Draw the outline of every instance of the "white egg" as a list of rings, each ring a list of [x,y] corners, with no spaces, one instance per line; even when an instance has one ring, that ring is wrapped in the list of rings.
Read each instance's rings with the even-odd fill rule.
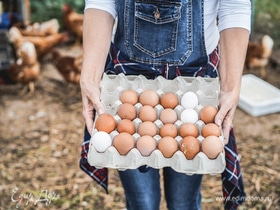
[[[197,95],[193,92],[191,91],[187,91],[189,92],[184,93],[181,99],[181,104],[183,107],[187,109],[187,108],[191,108],[191,109],[195,108],[198,104],[198,99]]]
[[[185,109],[181,114],[181,121],[184,123],[193,123],[193,124],[197,122],[198,120],[198,113],[193,109]]]
[[[97,152],[105,152],[107,148],[111,146],[112,144],[112,140],[111,136],[107,133],[103,131],[98,131],[100,132],[96,132],[93,136],[92,134],[91,141],[92,145],[93,145]]]

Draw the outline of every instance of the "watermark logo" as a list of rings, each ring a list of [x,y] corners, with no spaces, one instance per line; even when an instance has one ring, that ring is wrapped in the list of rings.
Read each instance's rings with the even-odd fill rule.
[[[238,203],[245,201],[263,201],[261,202],[265,201],[269,201],[273,200],[269,197],[255,196],[245,196],[247,197],[241,196],[237,196],[235,197],[216,197],[216,201],[225,201],[240,202]]]
[[[52,191],[45,190],[41,190],[37,193],[20,193],[18,188],[13,188],[15,189],[12,189],[11,201],[15,203],[16,204],[16,208],[19,208],[23,206],[33,205],[35,206],[40,202],[45,204],[45,206],[46,206],[50,205],[52,201],[60,199],[60,197],[56,192]]]

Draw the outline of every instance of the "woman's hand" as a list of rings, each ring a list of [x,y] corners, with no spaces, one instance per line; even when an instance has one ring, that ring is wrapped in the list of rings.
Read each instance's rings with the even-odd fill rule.
[[[220,92],[219,101],[219,110],[215,118],[215,123],[219,125],[222,129],[223,134],[224,138],[224,144],[227,144],[229,140],[229,135],[230,131],[233,126],[233,120],[236,109],[238,103],[239,97],[239,91],[234,91],[228,92],[222,91]]]
[[[81,79],[80,85],[81,87],[82,99],[83,107],[82,114],[85,121],[86,126],[89,133],[92,134],[95,115],[96,113],[99,115],[103,113],[104,113],[104,107],[100,100],[100,90],[99,83],[93,83],[85,82]]]

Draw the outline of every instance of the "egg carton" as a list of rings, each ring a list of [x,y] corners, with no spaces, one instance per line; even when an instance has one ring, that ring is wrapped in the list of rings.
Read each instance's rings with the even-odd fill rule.
[[[111,114],[115,119],[117,123],[122,119],[117,115],[118,108],[122,103],[119,99],[121,92],[128,89],[134,90],[139,94],[148,89],[154,90],[160,96],[167,92],[172,92],[176,94],[179,100],[185,92],[192,91],[197,95],[199,103],[194,109],[198,114],[204,106],[209,105],[218,106],[219,82],[217,78],[185,77],[179,76],[172,80],[168,80],[160,76],[153,80],[148,79],[142,75],[136,76],[127,76],[123,74],[115,75],[110,75],[104,74],[101,83],[101,100],[105,108],[105,112]],[[178,172],[189,174],[215,174],[223,172],[225,167],[225,151],[221,152],[216,159],[209,159],[203,152],[199,152],[192,160],[188,160],[179,149],[171,158],[165,158],[160,150],[156,149],[148,156],[142,156],[138,149],[134,148],[125,155],[120,155],[114,146],[110,146],[105,152],[98,152],[90,141],[88,157],[89,164],[99,168],[105,167],[118,169],[120,170],[135,169],[143,165],[146,165],[155,168],[171,167]],[[204,139],[201,134],[202,127],[205,125],[203,121],[199,120],[195,123],[201,135],[197,138],[200,142]],[[174,109],[179,117],[184,109],[180,104]],[[159,103],[155,108],[158,117],[163,108]],[[138,117],[132,121],[134,122],[136,129],[142,121]],[[154,122],[159,130],[164,124],[158,119]],[[115,130],[110,133],[112,140],[119,133]],[[177,128],[183,123],[179,119],[174,123]],[[138,102],[135,106],[138,113],[142,105]],[[136,132],[133,136],[135,143],[140,136]],[[162,138],[156,134],[153,138],[158,142]],[[176,137],[178,145],[182,138],[180,135]],[[94,128],[92,136],[98,131]],[[220,139],[223,144],[223,136],[221,135]]]

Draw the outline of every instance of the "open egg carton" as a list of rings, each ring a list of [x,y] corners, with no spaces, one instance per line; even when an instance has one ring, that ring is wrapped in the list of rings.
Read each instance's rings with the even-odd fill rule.
[[[194,109],[198,114],[203,107],[207,105],[218,106],[219,82],[217,78],[187,77],[183,77],[179,76],[172,80],[168,80],[160,76],[153,80],[148,79],[142,75],[136,76],[128,76],[123,74],[115,75],[110,75],[104,74],[101,83],[101,100],[104,105],[106,112],[114,117],[117,124],[121,119],[118,115],[118,108],[122,103],[119,98],[121,93],[125,90],[135,90],[139,95],[146,90],[154,90],[160,97],[165,93],[170,92],[175,93],[179,102],[184,93],[190,91],[195,93],[198,99],[198,104]],[[112,145],[107,148],[104,152],[98,152],[92,143],[91,138],[88,156],[88,160],[89,164],[99,168],[105,167],[118,169],[120,170],[135,169],[143,165],[146,165],[155,168],[171,167],[178,172],[189,174],[215,174],[222,173],[225,168],[225,154],[224,150],[214,159],[210,159],[200,150],[193,159],[188,160],[179,148],[179,143],[183,138],[178,134],[175,139],[178,143],[178,149],[171,158],[166,158],[157,147],[149,156],[143,156],[136,147],[132,148],[126,155],[120,155],[116,148]],[[159,130],[164,125],[159,119],[160,112],[164,109],[160,103],[154,107],[157,113],[158,119],[154,122]],[[201,131],[205,124],[202,120],[198,119],[195,124],[199,131],[199,135],[197,138],[201,144],[204,138],[201,133]],[[142,122],[139,118],[135,118],[133,122],[136,128],[136,132],[132,135],[135,141],[141,136],[137,132],[137,128]],[[184,109],[179,103],[174,109],[179,117]],[[108,134],[113,140],[119,134],[116,129]],[[178,129],[183,123],[178,116],[178,120],[174,124]],[[142,105],[139,102],[134,105],[138,113]],[[158,142],[161,138],[158,132],[153,138]],[[220,140],[223,145],[223,137],[221,132]],[[98,131],[94,129],[92,136]],[[96,115],[95,121],[98,117]]]

